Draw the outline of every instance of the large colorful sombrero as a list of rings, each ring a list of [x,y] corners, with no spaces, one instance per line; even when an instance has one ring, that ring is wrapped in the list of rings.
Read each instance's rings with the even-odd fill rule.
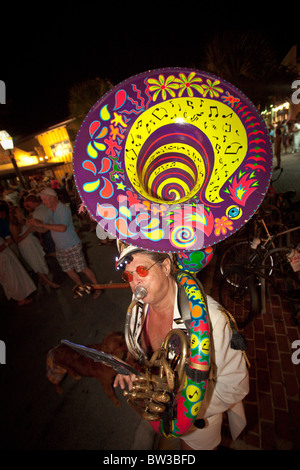
[[[75,144],[73,164],[76,184],[80,196],[90,214],[107,232],[128,244],[154,251],[181,252],[203,250],[220,242],[241,228],[255,212],[262,202],[269,185],[272,167],[272,150],[268,131],[256,107],[239,89],[222,79],[205,72],[183,68],[165,68],[138,74],[120,83],[103,96],[88,113],[79,131]]]

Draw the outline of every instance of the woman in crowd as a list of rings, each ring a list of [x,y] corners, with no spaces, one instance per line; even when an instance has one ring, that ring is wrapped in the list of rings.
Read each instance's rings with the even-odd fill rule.
[[[37,237],[32,232],[36,230],[34,227],[26,225],[26,219],[23,211],[19,206],[15,206],[11,211],[10,224],[10,229],[13,239],[17,244],[21,255],[24,260],[29,266],[38,276],[41,284],[48,284],[53,288],[59,288],[60,286],[48,278],[49,268],[45,260],[45,253]]]
[[[15,254],[13,252],[8,246],[8,243],[4,239],[0,237],[0,283],[8,300],[12,299],[16,301],[19,306],[25,305],[31,302],[32,298],[28,297],[37,289],[35,285]]]

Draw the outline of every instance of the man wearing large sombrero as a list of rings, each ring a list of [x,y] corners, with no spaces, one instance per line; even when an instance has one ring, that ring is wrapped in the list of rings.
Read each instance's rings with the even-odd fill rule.
[[[169,390],[157,390],[147,405],[147,416],[155,430],[164,436],[180,436],[184,449],[212,449],[219,445],[223,411],[229,411],[233,438],[237,437],[246,424],[241,402],[248,392],[248,373],[244,352],[233,341],[236,330],[219,304],[205,294],[193,275],[211,259],[214,246],[240,229],[258,209],[268,188],[272,166],[272,149],[268,132],[256,108],[240,90],[223,80],[205,72],[181,68],[166,68],[137,75],[119,84],[100,99],[87,115],[76,139],[73,164],[76,184],[81,198],[94,219],[106,230],[119,240],[119,257],[116,265],[133,290],[133,302],[127,312],[125,329],[129,351],[142,366],[153,365],[149,356],[154,351],[160,358]],[[183,368],[180,359],[178,340],[184,351],[187,338],[189,354]],[[172,376],[178,367],[182,382],[175,394]],[[115,384],[134,386],[130,376],[122,377],[118,374]],[[172,350],[174,370],[165,359],[165,346]],[[176,279],[172,273],[174,257],[177,270]],[[159,400],[167,400],[164,406]]]

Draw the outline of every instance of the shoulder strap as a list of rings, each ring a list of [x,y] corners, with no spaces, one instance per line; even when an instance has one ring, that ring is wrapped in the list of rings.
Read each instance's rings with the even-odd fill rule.
[[[219,311],[223,314],[227,322],[230,331],[231,331],[232,335],[230,344],[231,348],[237,350],[241,350],[246,362],[248,367],[250,368],[250,362],[247,356],[245,351],[246,351],[248,345],[247,341],[244,336],[238,330],[238,328],[236,322],[234,318],[225,308],[220,305],[219,307]]]
[[[188,334],[190,333],[191,323],[190,308],[189,310],[188,300],[185,292],[183,287],[181,285],[177,284],[178,288],[178,309],[181,316],[181,318],[174,321],[178,324],[180,324],[184,323]]]

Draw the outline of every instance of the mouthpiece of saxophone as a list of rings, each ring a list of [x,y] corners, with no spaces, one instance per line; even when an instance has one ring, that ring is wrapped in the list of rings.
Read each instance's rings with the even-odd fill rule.
[[[141,286],[137,286],[134,292],[134,296],[136,300],[138,300],[142,299],[147,296],[147,292],[146,288]]]

